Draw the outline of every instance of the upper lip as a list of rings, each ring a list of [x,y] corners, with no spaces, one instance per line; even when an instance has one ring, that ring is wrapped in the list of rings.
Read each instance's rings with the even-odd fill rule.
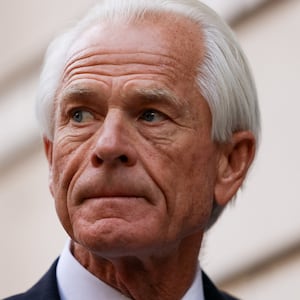
[[[84,200],[88,199],[101,198],[137,198],[142,197],[133,194],[117,193],[106,194],[100,193],[102,194],[93,195],[89,195],[84,197]]]
[[[90,198],[101,197],[137,197],[138,195],[138,193],[137,193],[130,188],[123,189],[121,188],[117,188],[98,186],[97,188],[93,188],[89,189],[86,196]]]

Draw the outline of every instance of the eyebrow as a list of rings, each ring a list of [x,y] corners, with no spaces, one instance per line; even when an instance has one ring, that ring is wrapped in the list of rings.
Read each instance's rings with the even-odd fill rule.
[[[141,87],[142,88],[137,88],[130,92],[129,95],[121,95],[121,97],[127,98],[131,98],[141,99],[145,103],[151,104],[158,103],[169,104],[173,106],[182,107],[185,101],[180,100],[173,92],[167,89],[163,88]],[[60,95],[59,105],[65,105],[71,102],[75,101],[85,101],[86,103],[97,100],[98,105],[104,102],[100,100],[105,99],[105,95],[93,90],[89,88],[75,86],[67,89]]]
[[[135,94],[139,97],[143,98],[144,100],[149,101],[149,103],[161,101],[169,103],[174,104],[177,106],[182,106],[183,103],[179,99],[174,93],[166,89],[160,88],[139,88],[135,90]]]
[[[69,99],[73,97],[85,98],[90,97],[99,97],[98,93],[88,88],[77,87],[73,87],[68,89],[62,93],[60,98],[63,100],[64,99],[68,100]]]
[[[98,92],[100,91],[95,91],[89,88],[75,86],[67,89],[61,93],[58,99],[59,101],[58,105],[63,106],[73,102],[81,102],[83,101],[88,104],[89,103],[94,102],[96,99],[98,104],[102,103],[102,101],[97,101],[99,100],[103,100],[104,96],[105,95]]]

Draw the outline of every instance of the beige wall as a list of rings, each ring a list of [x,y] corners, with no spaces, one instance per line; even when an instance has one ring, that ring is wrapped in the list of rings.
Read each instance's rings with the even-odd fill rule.
[[[300,286],[297,282],[300,277],[300,194],[299,185],[300,147],[299,128],[300,94],[299,90],[300,78],[300,0],[288,1],[276,1],[254,13],[249,17],[237,23],[234,28],[250,60],[257,83],[263,118],[263,138],[259,155],[252,173],[246,186],[239,195],[235,206],[228,209],[218,224],[208,234],[201,256],[202,264],[209,274],[226,288],[244,299],[300,299]],[[0,26],[0,37],[10,47],[1,47],[0,63],[2,71],[0,77],[0,110],[3,114],[0,120],[0,137],[3,142],[0,148],[0,233],[1,237],[0,264],[0,298],[27,288],[38,279],[60,252],[66,237],[56,218],[52,200],[47,189],[47,167],[38,138],[32,107],[35,94],[40,57],[47,41],[71,17],[80,14],[89,5],[89,1],[55,1],[43,2],[30,0],[26,5],[16,0],[5,0],[0,3],[0,15],[2,22],[14,27],[14,34],[4,26]]]

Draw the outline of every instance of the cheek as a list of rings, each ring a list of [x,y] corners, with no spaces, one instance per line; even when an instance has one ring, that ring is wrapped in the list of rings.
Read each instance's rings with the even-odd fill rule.
[[[191,147],[178,149],[173,152],[163,151],[169,155],[159,156],[157,161],[154,160],[152,172],[153,176],[165,195],[168,212],[170,219],[170,229],[175,236],[180,231],[184,236],[196,230],[203,229],[206,225],[210,216],[213,202],[213,194],[216,177],[216,164],[215,153],[211,147],[197,147],[196,145]]]
[[[74,141],[74,137],[73,139],[72,136],[63,136],[63,138],[58,139],[54,144],[55,146],[53,150],[53,170],[52,168],[54,182],[56,182],[57,186],[57,191],[63,191],[68,189],[72,179],[76,172],[80,172],[81,167],[88,162],[89,145],[88,141],[84,142],[80,141]]]
[[[70,208],[69,197],[70,191],[81,171],[84,167],[88,161],[87,155],[82,155],[82,151],[86,152],[84,145],[79,146],[78,144],[72,143],[66,138],[55,143],[56,146],[53,150],[53,163],[51,173],[52,173],[51,188],[52,193],[55,201],[55,205],[57,213],[62,224],[67,232],[72,236],[72,226],[69,213]]]

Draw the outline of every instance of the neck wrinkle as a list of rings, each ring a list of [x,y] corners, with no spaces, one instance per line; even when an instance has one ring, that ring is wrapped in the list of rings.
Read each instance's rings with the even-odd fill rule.
[[[80,245],[73,242],[71,249],[72,253],[82,266],[102,281],[121,292],[123,295],[135,300],[180,300],[192,284],[197,270],[199,250],[201,245],[202,237],[202,233],[197,233],[187,237],[181,241],[180,245],[167,255],[159,256],[152,256],[145,258],[134,257],[104,258],[94,253],[88,251]]]

